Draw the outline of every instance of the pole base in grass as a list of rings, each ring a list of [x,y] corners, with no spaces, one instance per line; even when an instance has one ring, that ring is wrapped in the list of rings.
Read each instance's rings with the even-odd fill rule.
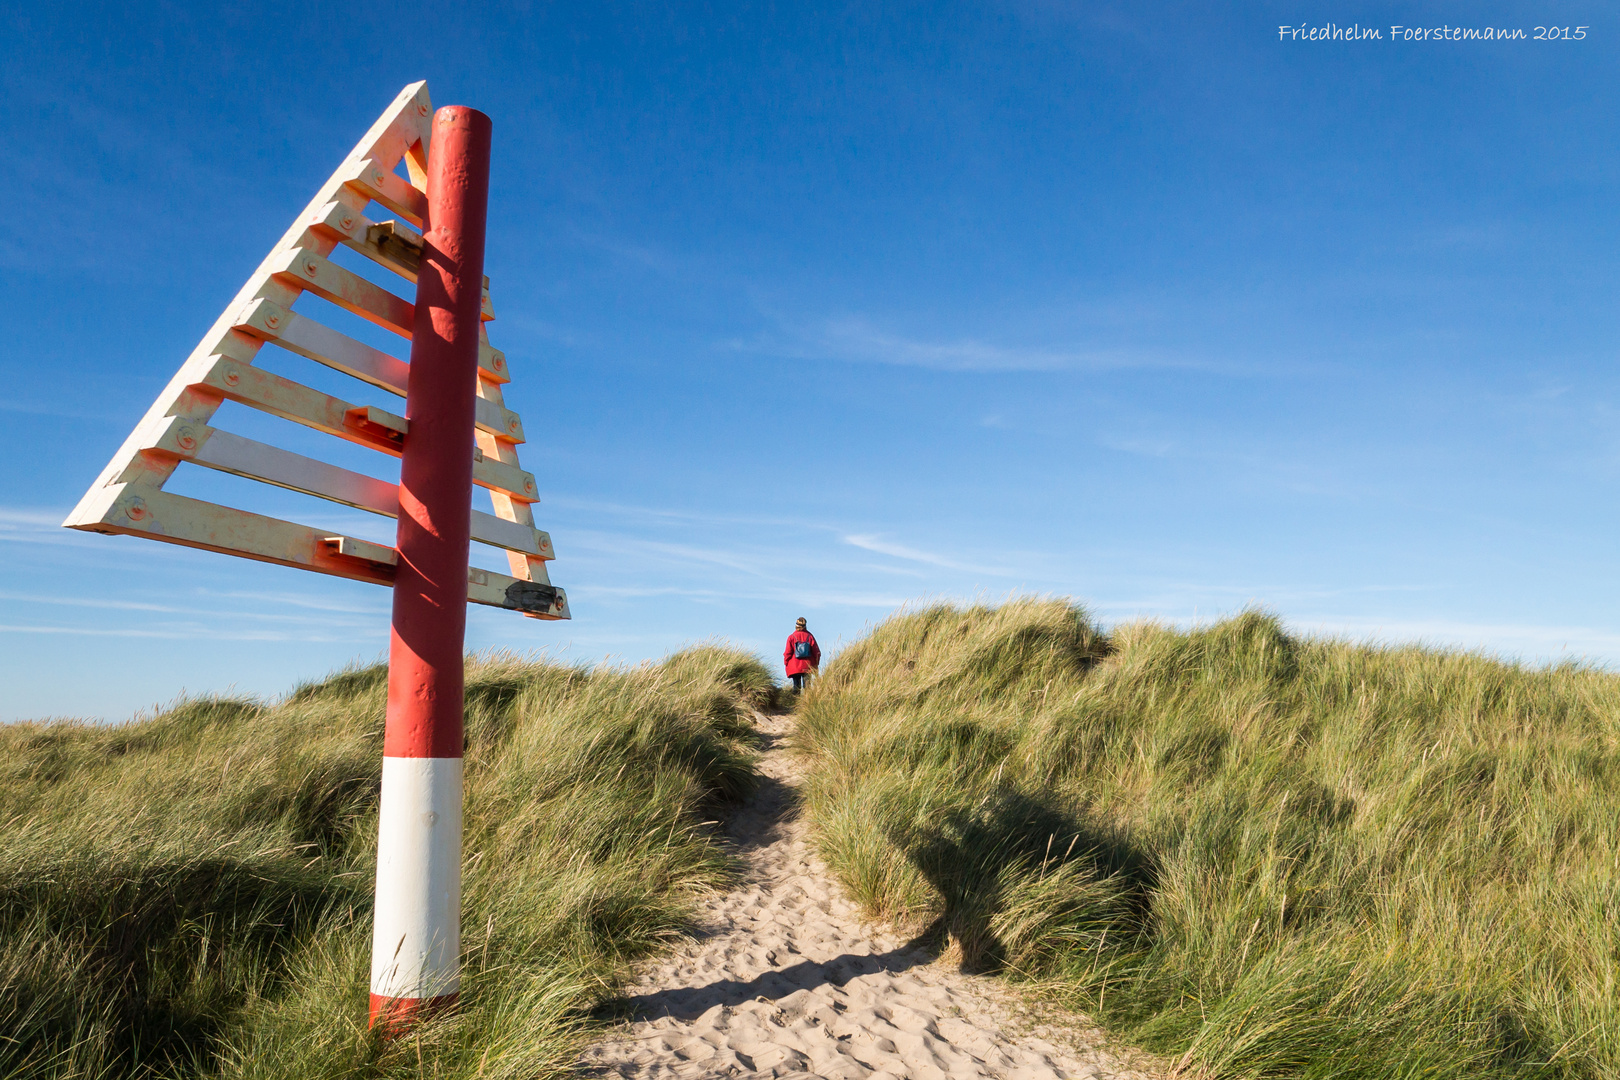
[[[459,1000],[459,992],[429,998],[389,997],[372,993],[370,997],[370,1013],[369,1026],[381,1029],[386,1037],[403,1034],[416,1024],[431,1017],[454,1009]]]

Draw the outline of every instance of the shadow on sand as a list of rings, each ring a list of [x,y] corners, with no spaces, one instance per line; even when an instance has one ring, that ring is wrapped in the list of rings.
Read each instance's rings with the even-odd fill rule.
[[[717,1005],[732,1007],[756,1000],[778,1001],[800,990],[812,990],[823,985],[843,986],[852,979],[881,972],[897,973],[933,962],[935,955],[918,940],[882,954],[845,954],[823,963],[807,960],[765,972],[750,980],[723,979],[702,986],[677,988],[654,993],[611,999],[598,1008],[598,1016],[607,1019],[648,1020],[669,1017],[684,1021],[694,1020]]]

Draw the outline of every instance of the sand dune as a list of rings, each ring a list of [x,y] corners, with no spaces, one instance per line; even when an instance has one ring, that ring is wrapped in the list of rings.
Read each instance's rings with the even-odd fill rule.
[[[627,991],[633,1016],[611,1039],[584,1051],[578,1065],[589,1074],[651,1080],[710,1077],[824,1077],[830,1080],[963,1080],[973,1077],[1038,1080],[1057,1078],[1146,1078],[1161,1074],[1134,1054],[1129,1065],[1101,1046],[1099,1034],[1080,1022],[1043,1025],[992,979],[967,975],[862,920],[813,854],[794,812],[795,763],[783,746],[792,718],[758,716],[765,744],[763,788],[730,819],[726,834],[749,868],[741,887],[706,903],[704,931],[678,953],[647,969]]]

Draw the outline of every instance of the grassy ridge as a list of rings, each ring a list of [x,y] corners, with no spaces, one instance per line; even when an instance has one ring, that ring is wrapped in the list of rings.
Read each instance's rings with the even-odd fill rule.
[[[464,911],[464,1010],[409,1041],[380,1048],[365,1031],[378,778],[386,676],[382,667],[344,672],[270,705],[223,699],[190,700],[146,721],[111,727],[67,723],[10,725],[0,729],[0,1071],[6,1077],[531,1077],[558,1072],[584,1016],[627,963],[679,932],[695,896],[726,881],[731,870],[700,828],[717,802],[745,793],[755,780],[746,712],[771,694],[772,680],[755,659],[727,649],[702,646],[635,670],[584,670],[497,656],[472,662],[468,669]]]
[[[1124,1036],[1180,1057],[1188,1071],[1219,1077],[1596,1077],[1620,1075],[1620,744],[1620,678],[1575,666],[1536,669],[1419,647],[1377,648],[1288,636],[1271,617],[1253,612],[1191,633],[1137,624],[1104,636],[1067,603],[1026,601],[993,608],[937,607],[895,617],[838,656],[803,703],[797,738],[813,760],[806,802],[825,859],[871,912],[918,922],[937,919],[968,967],[1005,971],[1099,1017]]]

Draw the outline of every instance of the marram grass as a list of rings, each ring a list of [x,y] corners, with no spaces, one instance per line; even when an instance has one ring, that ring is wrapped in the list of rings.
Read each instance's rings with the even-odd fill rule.
[[[755,778],[746,716],[772,693],[772,679],[756,659],[720,646],[699,646],[634,670],[582,669],[495,655],[468,664],[463,1010],[408,1039],[380,1046],[365,1029],[385,672],[381,666],[345,671],[270,705],[216,698],[187,700],[145,721],[115,726],[56,723],[0,726],[0,1075],[8,1078],[397,1077],[537,1078],[564,1072],[593,1006],[610,993],[630,962],[663,946],[686,925],[696,897],[729,881],[731,869],[703,828],[721,802],[747,793]]]
[[[1467,653],[1297,638],[1255,611],[1191,632],[1138,623],[1103,634],[1066,602],[1025,600],[994,607],[935,607],[897,615],[836,657],[801,705],[797,739],[811,760],[806,806],[826,861],[869,912],[945,933],[965,966],[998,972],[1096,1016],[1123,1038],[1172,1055],[1188,1075],[1228,1078],[1594,1078],[1620,1076],[1620,677],[1577,665],[1529,668]]]

